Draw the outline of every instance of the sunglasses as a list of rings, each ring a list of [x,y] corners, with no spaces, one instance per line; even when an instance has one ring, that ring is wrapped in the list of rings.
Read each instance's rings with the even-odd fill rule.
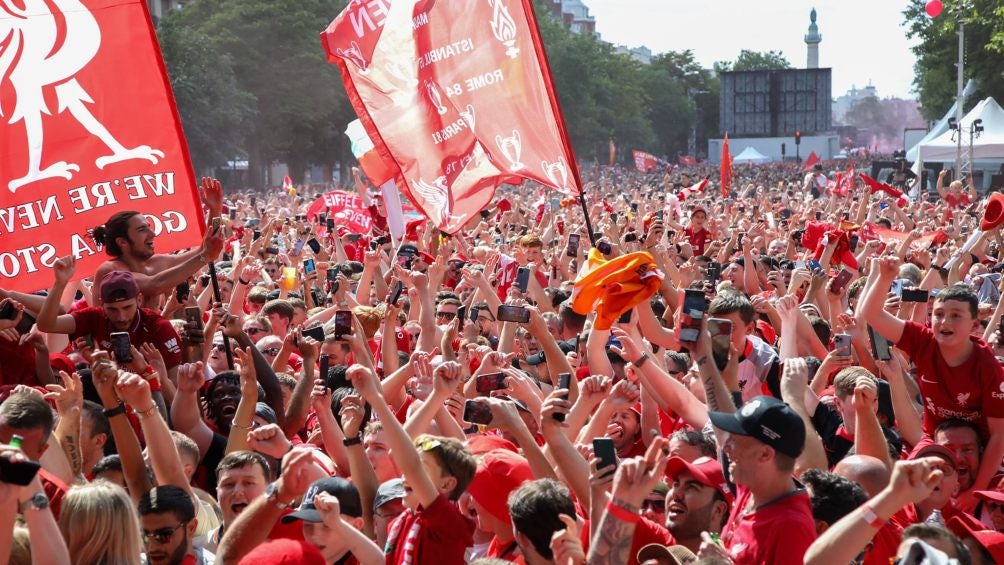
[[[220,352],[224,352],[226,348],[224,344],[220,343],[218,344],[213,344],[213,346],[212,346],[215,350]]]
[[[149,544],[151,539],[161,545],[166,544],[170,541],[176,531],[184,526],[189,522],[183,522],[174,527],[164,528],[152,531],[153,532],[144,529],[142,533],[144,544]]]
[[[430,438],[426,438],[415,444],[422,451],[427,452],[437,448],[441,446],[441,442],[437,439]]]
[[[254,327],[250,327],[246,329],[246,333],[251,334],[263,333],[266,331],[262,328]]]
[[[457,313],[453,312],[437,312],[436,314],[437,318],[448,320],[452,320],[457,317]]]
[[[665,499],[648,499],[643,501],[641,506],[643,510],[646,509],[650,510],[654,512],[665,512]]]
[[[261,351],[262,355],[272,356],[276,356],[280,352],[280,348],[268,348]]]

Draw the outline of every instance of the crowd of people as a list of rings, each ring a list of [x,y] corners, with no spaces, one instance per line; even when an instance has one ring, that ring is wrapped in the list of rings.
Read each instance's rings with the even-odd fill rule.
[[[462,564],[671,564],[1004,563],[1004,369],[1001,364],[1002,272],[1001,202],[955,180],[912,200],[887,187],[788,166],[739,167],[726,195],[702,167],[647,174],[609,167],[587,170],[582,201],[529,185],[499,188],[490,205],[455,234],[442,233],[426,220],[411,221],[402,239],[392,238],[381,196],[357,175],[355,183],[373,219],[370,233],[354,233],[328,212],[307,214],[312,198],[281,192],[226,191],[210,178],[199,187],[208,230],[198,249],[158,254],[155,236],[142,212],[118,212],[90,233],[109,257],[94,273],[80,273],[73,256],[55,260],[51,287],[32,294],[0,289],[0,554],[10,564]]]

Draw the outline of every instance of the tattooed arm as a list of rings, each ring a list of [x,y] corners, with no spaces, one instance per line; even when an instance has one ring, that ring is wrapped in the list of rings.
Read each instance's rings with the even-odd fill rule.
[[[591,542],[587,563],[591,565],[617,565],[630,562],[630,550],[635,529],[639,517],[639,507],[631,505],[619,499],[612,499],[608,506],[608,510],[604,511],[595,535]],[[615,507],[616,516],[609,511],[610,506]]]

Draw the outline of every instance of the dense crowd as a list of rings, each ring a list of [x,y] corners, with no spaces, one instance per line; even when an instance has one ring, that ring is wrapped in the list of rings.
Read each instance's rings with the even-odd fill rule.
[[[956,180],[911,200],[889,186],[838,173],[831,162],[807,172],[797,165],[737,166],[730,191],[707,179],[718,168],[698,167],[645,175],[612,167],[588,170],[582,201],[529,185],[499,188],[491,204],[456,234],[443,234],[426,220],[411,220],[401,241],[391,237],[382,197],[357,175],[355,185],[373,220],[370,233],[353,233],[328,211],[307,215],[313,198],[293,193],[228,191],[209,178],[200,187],[207,228],[201,247],[176,254],[157,253],[154,232],[141,212],[118,212],[90,234],[109,257],[94,273],[79,273],[73,256],[54,261],[52,287],[30,294],[0,289],[0,555],[10,564],[461,564],[771,564],[1004,563],[1004,372],[999,355],[1002,306],[1001,203]]]

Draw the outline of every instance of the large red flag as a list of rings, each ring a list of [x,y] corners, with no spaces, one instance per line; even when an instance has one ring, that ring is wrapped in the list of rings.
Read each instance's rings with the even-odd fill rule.
[[[562,120],[530,0],[482,0],[477,2],[396,0],[362,2],[352,1],[320,36],[329,60],[339,65],[350,100],[383,161],[397,172],[396,181],[418,207],[441,229],[452,234],[489,203],[498,184],[529,179],[576,197],[581,192],[578,171]]]
[[[806,159],[803,165],[803,171],[808,171],[812,169],[816,164],[820,162],[819,156],[813,150]]]
[[[720,174],[721,190],[723,198],[729,198],[731,192],[732,176],[732,158],[729,150],[728,137],[726,132],[724,138],[720,168]]]
[[[204,221],[184,137],[145,1],[141,0],[51,0],[23,2],[0,0],[0,239],[0,278],[6,288],[31,291],[51,286],[50,266],[57,257],[72,254],[78,256],[77,278],[89,277],[107,257],[85,233],[119,211],[134,210],[146,213],[157,235],[157,252],[167,252],[200,244]]]
[[[646,152],[638,150],[632,150],[633,158],[636,170],[643,173],[647,173],[655,169],[659,166],[659,160],[656,156]]]

